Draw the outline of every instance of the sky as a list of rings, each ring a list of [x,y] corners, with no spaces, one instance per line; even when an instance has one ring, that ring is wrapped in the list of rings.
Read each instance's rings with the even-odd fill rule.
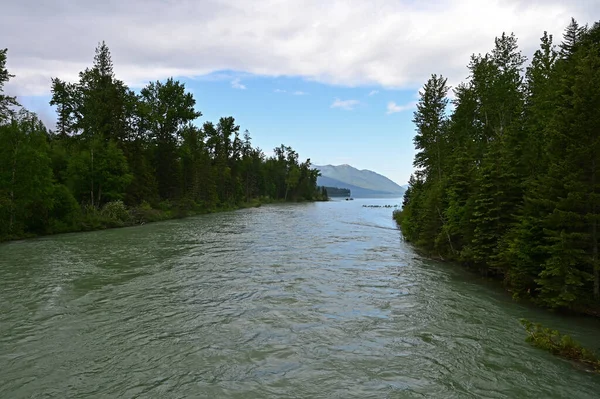
[[[35,112],[53,129],[56,115],[48,103],[52,76],[76,82],[78,72],[92,65],[95,46],[103,40],[111,50],[116,76],[137,91],[150,81],[174,77],[183,82],[196,99],[196,107],[203,114],[198,123],[217,120],[223,116],[234,116],[242,131],[249,130],[254,144],[269,154],[280,144],[290,145],[303,159],[310,158],[313,164],[346,164],[380,173],[404,185],[412,172],[414,126],[411,121],[420,89],[432,73],[442,74],[453,87],[467,79],[469,55],[492,51],[495,36],[514,31],[524,55],[531,58],[544,31],[554,35],[556,44],[560,42],[564,30],[573,16],[582,24],[593,23],[592,16],[600,14],[600,0],[430,0],[296,0],[206,0],[202,1],[180,0],[22,0],[3,3],[0,18],[0,48],[8,48],[8,69],[15,77],[4,89],[10,94],[17,95],[22,105]]]

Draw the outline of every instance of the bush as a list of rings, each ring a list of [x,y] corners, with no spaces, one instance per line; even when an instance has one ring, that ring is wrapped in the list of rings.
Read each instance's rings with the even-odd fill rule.
[[[587,365],[600,373],[600,360],[590,351],[584,348],[570,336],[561,334],[556,330],[544,327],[538,323],[533,323],[525,319],[521,319],[520,322],[525,328],[528,334],[526,341],[537,347],[548,351],[555,355],[579,362]]]
[[[64,184],[58,184],[53,187],[53,205],[50,214],[50,222],[49,233],[61,233],[73,230],[76,224],[81,218],[81,209],[79,205],[69,189]]]
[[[393,211],[393,218],[399,226],[402,222],[402,210],[397,209]]]
[[[172,210],[173,208],[173,204],[168,200],[163,200],[165,201],[161,201],[158,205],[158,209],[164,212],[168,212]]]
[[[125,223],[131,220],[130,215],[126,206],[121,200],[119,200],[106,203],[102,209],[101,214],[102,216],[111,220]]]
[[[192,199],[188,198],[182,198],[178,201],[177,206],[176,213],[177,217],[183,217],[188,216],[191,211],[193,211],[197,210],[198,206],[197,205]]]
[[[149,222],[153,222],[168,219],[169,217],[169,213],[165,212],[155,209],[147,202],[143,201],[139,206],[132,208],[130,212],[133,224],[143,224]]]

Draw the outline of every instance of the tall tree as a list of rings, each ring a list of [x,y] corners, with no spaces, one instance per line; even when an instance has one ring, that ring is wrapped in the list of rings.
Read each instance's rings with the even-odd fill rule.
[[[469,81],[456,87],[455,107],[447,129],[446,150],[436,176],[443,187],[432,183],[435,169],[428,154],[435,153],[435,141],[421,139],[415,142],[418,152],[414,161],[420,168],[412,178],[400,213],[396,215],[405,237],[430,253],[444,254],[478,268],[485,273],[491,271],[500,276],[516,297],[530,296],[543,306],[585,309],[600,309],[600,261],[599,257],[600,185],[598,181],[600,158],[600,56],[600,24],[596,23],[591,28],[581,27],[573,19],[565,32],[558,52],[551,37],[545,32],[529,66],[523,75],[524,57],[518,49],[515,36],[504,34],[496,39],[494,49],[488,54],[471,56]],[[432,203],[441,206],[443,218],[437,227],[432,221]]]
[[[148,134],[154,145],[154,164],[160,197],[167,199],[177,198],[180,194],[179,190],[181,186],[179,178],[180,174],[177,152],[180,136],[180,130],[188,123],[201,116],[201,112],[194,110],[195,100],[191,93],[186,93],[185,85],[170,78],[164,83],[158,81],[149,83],[146,87],[141,90],[141,100],[145,105],[144,109],[148,114],[144,116],[148,127]]]
[[[56,128],[59,136],[64,137],[75,133],[76,115],[76,108],[79,103],[77,87],[76,85],[63,81],[57,78],[52,78],[52,97],[50,103],[50,105],[56,106],[57,118]]]
[[[7,51],[6,47],[5,49],[0,49],[0,124],[7,120],[12,113],[12,108],[18,105],[15,97],[4,94],[4,87],[5,83],[9,81],[14,75],[10,74],[6,68],[7,56]]]
[[[298,153],[282,144],[273,156],[267,157],[260,148],[253,148],[248,131],[240,138],[240,127],[232,116],[220,118],[217,124],[206,122],[200,127],[195,123],[201,113],[195,109],[195,99],[185,88],[184,84],[173,79],[151,82],[137,94],[116,77],[110,52],[104,41],[96,49],[93,65],[80,73],[78,82],[70,83],[57,78],[52,79],[52,96],[50,103],[57,111],[56,133],[47,131],[36,116],[23,109],[17,112],[15,98],[4,95],[1,89],[11,76],[6,69],[6,50],[0,51],[0,140],[3,144],[0,148],[0,240],[39,234],[63,232],[106,227],[197,212],[232,208],[252,199],[286,200],[318,199],[323,197],[316,187],[317,170],[312,168],[310,160],[300,163]]]
[[[449,90],[446,77],[434,75],[427,81],[422,91],[419,92],[420,96],[414,116],[413,121],[417,129],[417,133],[414,139],[415,147],[417,151],[414,162],[415,167],[423,169],[427,175],[440,181],[442,175],[443,161],[447,136],[447,121],[446,110],[448,103],[447,94]]]
[[[0,221],[0,238],[8,236],[19,236],[27,232],[43,233],[48,221],[49,212],[52,207],[52,194],[53,190],[52,171],[47,149],[47,131],[36,115],[25,110],[20,110],[8,124],[0,125],[0,155]]]

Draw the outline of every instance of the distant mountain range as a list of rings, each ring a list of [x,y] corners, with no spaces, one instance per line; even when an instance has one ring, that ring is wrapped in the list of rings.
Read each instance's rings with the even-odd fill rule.
[[[317,184],[321,186],[344,188],[350,189],[352,197],[401,197],[406,190],[386,177],[370,170],[359,170],[346,164],[337,166],[329,165],[322,166],[314,165],[314,167],[320,171],[322,176],[318,177]]]

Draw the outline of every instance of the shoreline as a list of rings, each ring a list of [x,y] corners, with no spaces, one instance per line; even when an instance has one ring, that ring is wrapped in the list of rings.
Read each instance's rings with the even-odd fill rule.
[[[507,288],[503,282],[503,276],[496,273],[491,273],[483,275],[480,270],[469,267],[468,265],[452,259],[446,259],[439,255],[431,254],[409,241],[407,241],[402,237],[404,241],[411,245],[417,254],[429,260],[457,266],[476,276],[487,281],[497,283],[499,287],[517,303],[532,305],[533,307],[557,314],[562,314],[568,316],[578,316],[587,317],[595,319],[600,319],[600,308],[585,308],[581,307],[577,308],[552,308],[541,305],[532,297],[527,297],[515,298],[513,291]],[[392,216],[397,225],[399,231],[402,233],[398,219]]]
[[[329,200],[302,200],[292,201],[268,199],[261,200],[257,198],[249,201],[240,203],[233,206],[222,207],[211,209],[193,209],[182,211],[175,208],[167,210],[147,207],[141,205],[125,208],[128,214],[128,218],[124,220],[101,215],[101,211],[97,210],[95,214],[83,216],[76,226],[59,231],[40,234],[28,233],[11,237],[0,239],[0,246],[12,242],[22,241],[64,234],[84,233],[98,231],[131,227],[142,226],[146,224],[179,219],[183,219],[191,217],[218,213],[238,211],[244,209],[256,208],[266,205],[273,204],[313,202],[325,202]],[[95,223],[91,225],[88,223]]]

